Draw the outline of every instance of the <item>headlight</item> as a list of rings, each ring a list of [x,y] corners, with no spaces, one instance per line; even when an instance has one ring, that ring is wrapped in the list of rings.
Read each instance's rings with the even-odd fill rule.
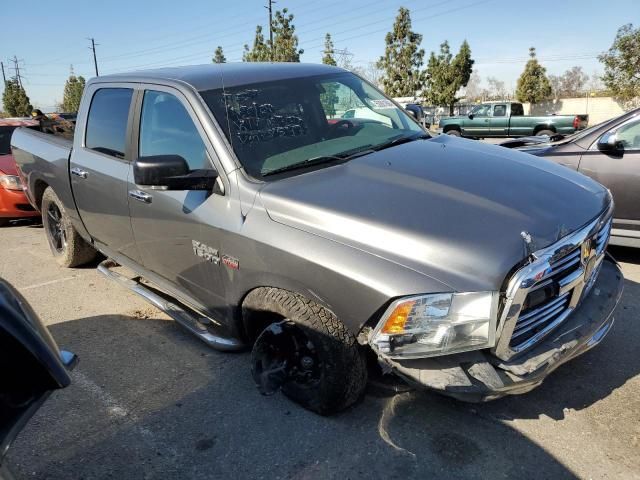
[[[370,344],[382,354],[391,358],[417,358],[434,356],[494,347],[495,338],[498,296],[497,292],[476,292],[474,293],[441,293],[416,296],[399,299],[392,303],[381,319],[370,337]]]
[[[0,185],[8,190],[23,190],[23,186],[21,181],[18,176],[6,175],[2,175],[0,178]]]

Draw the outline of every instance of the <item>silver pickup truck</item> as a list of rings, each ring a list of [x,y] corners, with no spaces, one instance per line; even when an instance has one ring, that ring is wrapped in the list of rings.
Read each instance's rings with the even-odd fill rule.
[[[611,229],[612,200],[608,190],[581,174],[527,154],[444,135],[433,138],[392,101],[355,74],[323,65],[242,63],[174,68],[95,78],[86,85],[73,142],[23,128],[13,133],[12,148],[30,201],[43,213],[44,228],[54,255],[62,266],[73,267],[94,260],[97,251],[108,258],[98,266],[101,272],[148,299],[211,346],[227,351],[252,347],[252,373],[262,394],[280,391],[307,408],[324,415],[344,409],[361,398],[370,373],[395,375],[410,383],[474,402],[532,390],[555,368],[599,343],[613,325],[613,312],[622,292],[623,278],[615,261],[605,253]],[[344,120],[339,113],[350,109],[374,112]]]

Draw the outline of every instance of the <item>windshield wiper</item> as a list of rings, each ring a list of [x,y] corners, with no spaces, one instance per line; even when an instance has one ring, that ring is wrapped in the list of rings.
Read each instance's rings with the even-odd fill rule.
[[[261,175],[264,177],[276,174],[309,167],[327,163],[342,163],[362,155],[373,152],[370,145],[366,145],[361,147],[334,155],[326,155],[309,158],[303,161],[266,171]]]
[[[417,133],[419,134],[407,136],[405,135],[400,135],[392,138],[378,145],[374,146],[371,150],[378,151],[398,145],[422,139],[429,139],[433,137],[425,133]]]

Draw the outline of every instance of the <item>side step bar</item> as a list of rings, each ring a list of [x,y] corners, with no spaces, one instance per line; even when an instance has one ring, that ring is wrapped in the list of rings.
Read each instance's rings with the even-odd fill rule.
[[[113,260],[108,259],[99,264],[97,269],[100,273],[124,287],[139,295],[165,313],[212,348],[222,351],[237,351],[243,349],[244,345],[239,340],[214,334],[210,331],[215,328],[215,324],[211,319],[167,299],[135,280],[113,271],[112,268],[118,266]]]

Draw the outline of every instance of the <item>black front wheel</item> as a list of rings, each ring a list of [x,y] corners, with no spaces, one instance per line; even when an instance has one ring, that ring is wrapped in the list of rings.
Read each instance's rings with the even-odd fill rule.
[[[65,211],[64,207],[51,187],[48,187],[44,192],[41,204],[42,219],[43,225],[51,251],[59,264],[64,267],[75,267],[86,263],[94,259],[96,255],[96,251],[79,235]]]
[[[367,380],[367,372],[365,358],[355,338],[341,321],[329,310],[295,293],[275,288],[260,288],[250,292],[243,305],[243,313],[249,318],[259,318],[261,312],[276,314],[284,319],[270,324],[262,332],[256,341],[252,353],[252,372],[258,388],[264,395],[272,394],[281,389],[285,395],[305,408],[323,415],[329,415],[345,409],[359,400],[363,395]]]

